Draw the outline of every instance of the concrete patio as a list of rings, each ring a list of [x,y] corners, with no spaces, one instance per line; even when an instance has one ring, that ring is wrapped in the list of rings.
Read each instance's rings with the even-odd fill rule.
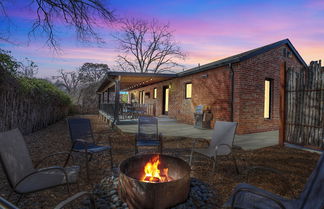
[[[162,117],[162,118],[158,117],[159,122],[158,126],[159,132],[163,134],[163,136],[183,137],[192,138],[200,138],[211,139],[212,133],[212,129],[199,129],[195,128],[191,125],[186,124],[177,122],[176,120]],[[278,135],[279,135],[278,131],[270,131],[268,132],[264,132],[251,134],[239,135],[235,136],[234,144],[241,147],[245,150],[252,150],[270,146],[277,145],[278,143]],[[137,120],[121,120],[117,126],[117,127],[121,132],[131,134],[136,134],[138,130]]]

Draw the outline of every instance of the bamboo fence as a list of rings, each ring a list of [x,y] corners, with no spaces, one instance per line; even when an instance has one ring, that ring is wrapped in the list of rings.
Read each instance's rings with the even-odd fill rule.
[[[286,70],[286,137],[285,142],[306,146],[324,149],[324,69],[321,65],[321,61],[313,61],[307,69],[296,70],[291,68]]]

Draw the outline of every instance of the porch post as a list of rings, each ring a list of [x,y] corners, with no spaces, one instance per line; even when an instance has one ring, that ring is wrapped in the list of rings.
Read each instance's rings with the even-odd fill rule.
[[[279,137],[279,145],[283,147],[286,135],[286,94],[286,62],[283,62],[280,66],[280,105],[279,110],[280,114],[280,118]]]
[[[115,124],[119,122],[119,106],[120,100],[119,102],[120,98],[119,100],[120,96],[120,81],[121,80],[117,79],[115,81],[115,104],[114,115],[114,119],[113,124]]]

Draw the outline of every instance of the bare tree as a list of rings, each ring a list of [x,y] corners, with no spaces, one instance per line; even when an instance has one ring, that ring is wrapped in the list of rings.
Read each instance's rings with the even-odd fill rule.
[[[30,33],[34,33],[37,31],[47,34],[47,44],[51,47],[57,48],[58,44],[55,32],[55,22],[58,20],[62,21],[68,25],[74,27],[76,31],[77,36],[80,40],[87,41],[92,40],[101,41],[100,37],[94,28],[97,22],[101,22],[108,23],[114,20],[114,15],[112,10],[108,9],[105,5],[102,0],[30,0],[29,4],[31,9],[35,12],[35,19]],[[5,0],[0,0],[0,13],[6,16],[6,9]],[[4,40],[8,40],[0,30],[1,35],[0,39]]]
[[[182,66],[177,61],[185,58],[185,55],[177,44],[173,39],[172,33],[168,24],[160,24],[157,20],[148,21],[136,19],[127,19],[121,21],[121,32],[113,36],[119,44],[119,48],[122,53],[118,57],[116,61],[118,66],[121,70],[145,73],[151,72],[152,73],[159,73],[169,71],[173,68]]]
[[[39,69],[37,64],[33,61],[27,58],[25,58],[25,62],[26,64],[22,63],[20,68],[19,73],[21,76],[28,77],[30,78],[35,77],[38,72],[38,68]]]
[[[79,76],[80,75],[76,72],[67,72],[62,69],[58,71],[59,73],[59,75],[58,76],[54,76],[51,78],[56,79],[56,85],[59,87],[63,87],[70,95],[76,91],[80,81]]]
[[[110,70],[107,64],[95,63],[84,63],[79,69],[79,78],[81,83],[86,84],[97,82],[105,76],[108,71],[110,71]]]

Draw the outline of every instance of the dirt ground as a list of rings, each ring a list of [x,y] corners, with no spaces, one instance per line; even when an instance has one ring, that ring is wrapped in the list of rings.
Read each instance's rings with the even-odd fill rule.
[[[231,158],[227,157],[223,157],[219,159],[216,172],[211,174],[212,165],[210,160],[195,154],[191,176],[199,179],[212,185],[218,195],[218,202],[220,206],[228,199],[232,191],[237,184],[243,182],[247,182],[275,193],[290,198],[299,194],[302,190],[307,179],[319,158],[318,154],[295,149],[275,146],[252,151],[235,150],[234,153],[237,159],[240,175],[236,174]],[[69,151],[71,145],[67,126],[64,120],[44,129],[31,134],[25,137],[33,162],[36,163],[43,157],[55,152]],[[102,144],[108,143],[108,139],[112,141],[114,167],[118,167],[120,162],[134,154],[134,136],[122,134],[109,128],[97,115],[89,115],[81,117],[90,118],[95,134],[96,141]],[[67,192],[65,187],[61,186],[24,196],[18,205],[21,209],[52,208],[61,201],[70,196]],[[102,155],[95,157],[93,162],[90,163],[91,177],[91,181],[87,182],[83,158],[76,154],[76,163],[82,165],[81,176],[79,182],[81,191],[91,191],[94,185],[100,182],[103,177],[112,174],[109,162],[109,155]],[[164,146],[163,153],[179,157],[188,162],[192,144],[192,140],[187,138],[164,138]],[[263,172],[251,171],[248,180],[245,174],[246,169],[252,166],[264,166],[274,168],[284,173],[284,178],[278,178],[278,175],[268,172]],[[10,191],[10,187],[5,177],[4,172],[0,169],[0,195],[6,197]],[[61,156],[46,164],[49,165],[60,165],[64,162],[65,158]],[[198,146],[207,146],[207,143],[203,140],[199,140]],[[72,194],[78,192],[78,188],[75,184],[72,188]],[[10,200],[14,202],[18,195],[12,195]],[[285,186],[286,181],[286,178],[291,186],[290,189]],[[155,150],[143,150],[146,152]]]

